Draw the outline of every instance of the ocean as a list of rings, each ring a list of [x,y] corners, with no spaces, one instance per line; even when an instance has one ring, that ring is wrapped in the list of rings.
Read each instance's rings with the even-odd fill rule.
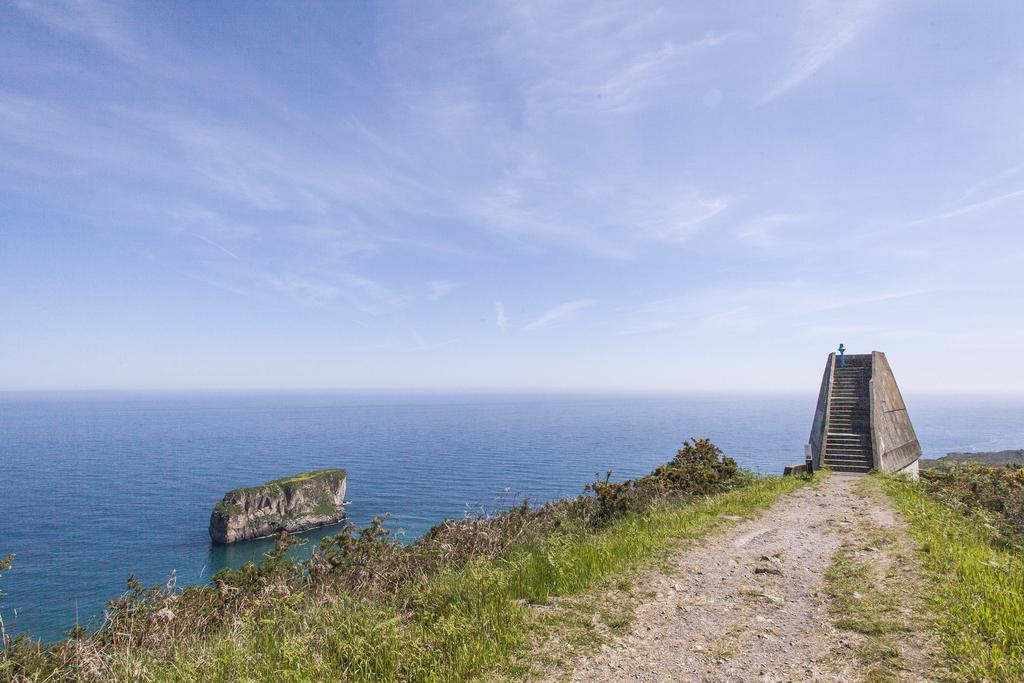
[[[785,464],[802,462],[816,395],[590,395],[333,393],[311,394],[221,394],[9,394],[0,397],[0,554],[17,553],[13,569],[0,578],[0,610],[9,630],[52,641],[73,625],[98,625],[105,601],[122,592],[131,573],[146,584],[167,582],[173,570],[178,585],[202,582],[222,568],[261,557],[273,543],[260,540],[224,548],[210,545],[207,529],[211,508],[227,490],[313,469],[341,467],[348,470],[349,520],[362,525],[375,515],[391,513],[389,527],[400,541],[413,539],[444,518],[491,511],[527,497],[536,503],[580,493],[584,484],[610,469],[617,480],[641,474],[670,459],[685,438],[708,437],[748,470],[779,474]],[[927,458],[951,452],[1024,448],[1024,399],[989,396],[906,396],[908,409]],[[303,534],[313,541],[338,529],[330,527]]]

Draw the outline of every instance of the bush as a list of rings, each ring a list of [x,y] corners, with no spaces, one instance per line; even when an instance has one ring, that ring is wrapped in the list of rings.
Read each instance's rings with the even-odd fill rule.
[[[976,511],[981,510],[991,513],[1004,542],[1015,545],[1024,545],[1024,468],[1014,465],[990,467],[967,462],[955,465],[922,470],[921,478],[927,492],[960,511]]]
[[[595,526],[604,525],[630,512],[638,512],[649,508],[656,503],[696,496],[710,495],[723,492],[739,485],[749,476],[741,472],[733,459],[725,455],[708,439],[695,439],[686,441],[671,462],[660,466],[649,475],[619,483],[611,482],[611,470],[607,472],[605,479],[590,483],[585,489],[594,494],[597,504],[590,519]]]

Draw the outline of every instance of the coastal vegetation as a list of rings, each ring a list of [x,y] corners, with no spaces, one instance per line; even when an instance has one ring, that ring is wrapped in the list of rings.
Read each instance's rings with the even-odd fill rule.
[[[740,469],[708,440],[687,441],[672,460],[645,477],[619,483],[607,476],[589,485],[584,495],[532,508],[527,502],[497,514],[442,522],[411,545],[396,544],[380,518],[360,530],[348,524],[340,534],[322,540],[307,561],[292,561],[286,551],[301,540],[283,533],[263,562],[217,573],[210,584],[179,589],[172,584],[145,588],[132,578],[125,594],[109,603],[104,624],[91,634],[76,628],[65,640],[48,646],[22,636],[4,644],[0,679],[13,680],[460,680],[491,672],[520,676],[532,670],[531,657],[522,657],[571,627],[572,608],[555,617],[544,606],[559,603],[588,605],[578,597],[612,583],[622,585],[628,572],[656,561],[677,546],[761,509],[806,481],[798,478],[756,477]],[[629,622],[629,614],[605,608],[599,615],[614,630]]]
[[[944,649],[943,675],[950,680],[971,681],[1024,680],[1024,492],[1024,470],[1019,467],[987,467],[970,463],[921,470],[921,482],[885,477],[882,482],[917,544],[929,584],[921,589],[930,606],[934,626]]]

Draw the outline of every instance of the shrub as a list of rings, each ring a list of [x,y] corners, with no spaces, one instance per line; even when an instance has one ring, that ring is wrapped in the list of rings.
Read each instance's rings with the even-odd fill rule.
[[[1015,545],[1024,545],[1024,468],[1016,465],[990,467],[968,462],[954,465],[923,470],[920,476],[927,492],[960,511],[984,511],[991,513],[1004,542]]]
[[[597,504],[590,520],[596,525],[604,525],[628,513],[641,511],[656,503],[688,497],[708,495],[723,492],[740,484],[749,476],[742,473],[733,459],[725,455],[708,439],[695,439],[686,441],[670,462],[660,466],[651,474],[619,483],[611,482],[611,470],[608,471],[605,478],[589,484],[586,489],[594,494]]]

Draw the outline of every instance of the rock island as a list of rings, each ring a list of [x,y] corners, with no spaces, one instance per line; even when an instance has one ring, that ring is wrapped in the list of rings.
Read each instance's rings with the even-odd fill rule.
[[[214,544],[228,544],[272,535],[280,531],[296,532],[336,523],[344,519],[344,499],[347,477],[344,469],[327,469],[297,474],[256,486],[231,490],[214,506],[209,525],[210,536]]]

